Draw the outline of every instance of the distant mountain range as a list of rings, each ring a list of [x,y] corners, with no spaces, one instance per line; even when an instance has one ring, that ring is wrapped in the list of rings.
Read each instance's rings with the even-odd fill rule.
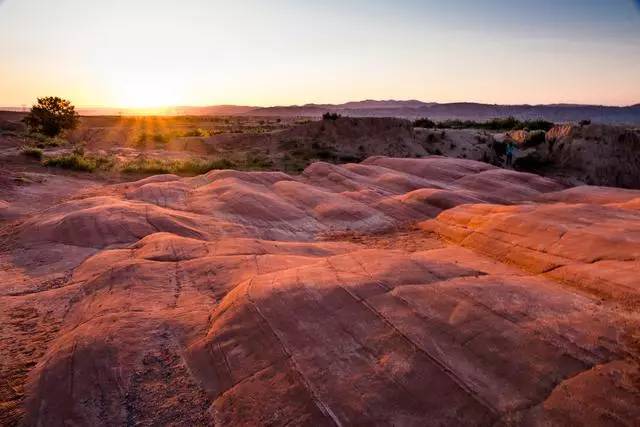
[[[640,104],[625,107],[609,106],[564,104],[532,105],[502,105],[465,102],[453,103],[433,103],[414,100],[401,101],[393,100],[366,100],[337,104],[312,104],[285,106],[260,107],[229,105],[201,106],[179,106],[154,110],[153,114],[172,115],[232,115],[298,117],[319,117],[326,112],[335,112],[345,116],[370,117],[397,117],[410,119],[425,117],[438,121],[452,119],[484,121],[494,118],[513,116],[519,119],[543,119],[555,122],[573,122],[583,120],[589,120],[599,123],[607,123],[640,125]],[[78,108],[81,115],[125,115],[136,114],[136,110],[109,108]]]
[[[568,122],[586,120],[603,123],[615,123],[640,124],[640,104],[624,107],[564,104],[534,105],[503,105],[472,103],[428,103],[414,100],[406,101],[379,101],[367,100],[356,102],[350,102],[343,104],[310,104],[299,106],[270,107],[254,109],[244,114],[254,115],[277,116],[303,116],[318,117],[327,111],[341,114],[345,116],[390,117],[416,118],[425,117],[435,120],[457,119],[482,121],[494,118],[513,116],[519,119],[543,119],[555,122]]]

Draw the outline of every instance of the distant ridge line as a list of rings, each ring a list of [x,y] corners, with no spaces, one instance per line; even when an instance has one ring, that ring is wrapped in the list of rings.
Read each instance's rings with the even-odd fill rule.
[[[186,115],[203,116],[207,115],[248,116],[318,117],[327,112],[334,112],[344,116],[359,117],[393,117],[413,119],[423,117],[439,120],[455,119],[480,121],[503,117],[513,116],[521,120],[542,119],[557,122],[569,122],[587,120],[598,123],[625,124],[640,125],[640,103],[628,106],[612,106],[580,104],[566,104],[562,103],[533,105],[529,104],[489,104],[474,102],[458,102],[444,103],[426,102],[415,100],[369,100],[347,102],[340,104],[318,104],[312,103],[301,105],[261,107],[236,105],[188,106],[177,106],[147,110],[121,108],[83,107],[78,108],[80,115]],[[24,111],[24,107],[7,107],[0,110],[13,111]]]

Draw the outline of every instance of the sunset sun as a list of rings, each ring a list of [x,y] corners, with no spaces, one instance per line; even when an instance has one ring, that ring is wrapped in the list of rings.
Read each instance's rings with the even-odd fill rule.
[[[173,79],[169,76],[160,76],[151,74],[132,78],[123,78],[113,82],[111,86],[116,106],[117,105],[124,108],[139,109],[143,110],[160,108],[178,105],[184,102],[183,94],[183,90],[177,80]]]

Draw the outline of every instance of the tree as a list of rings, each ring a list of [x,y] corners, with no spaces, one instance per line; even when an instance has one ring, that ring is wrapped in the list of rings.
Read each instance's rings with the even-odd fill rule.
[[[334,121],[341,117],[341,115],[337,113],[336,113],[327,112],[323,114],[322,119],[325,120],[329,120]]]
[[[70,101],[57,97],[44,97],[37,100],[37,104],[33,105],[30,112],[23,120],[31,130],[38,132],[51,137],[57,136],[62,130],[75,128],[78,123],[78,115]]]

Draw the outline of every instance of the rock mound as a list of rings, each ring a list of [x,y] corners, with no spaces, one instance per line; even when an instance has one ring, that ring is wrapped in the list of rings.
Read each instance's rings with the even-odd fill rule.
[[[623,127],[604,125],[562,125],[552,128],[546,135],[546,140],[532,148],[526,147],[517,155],[515,165],[521,168],[532,168],[548,175],[564,177],[568,182],[629,188],[640,188],[640,131]]]
[[[485,163],[434,156],[423,159],[370,158],[360,164],[313,163],[302,175],[217,171],[193,178],[163,176],[98,189],[34,215],[6,235],[0,256],[4,286],[0,291],[0,373],[2,424],[160,424],[387,425],[602,424],[639,417],[640,349],[637,344],[640,253],[640,194],[634,191],[586,187],[566,190],[554,181],[534,175],[501,170]]]

